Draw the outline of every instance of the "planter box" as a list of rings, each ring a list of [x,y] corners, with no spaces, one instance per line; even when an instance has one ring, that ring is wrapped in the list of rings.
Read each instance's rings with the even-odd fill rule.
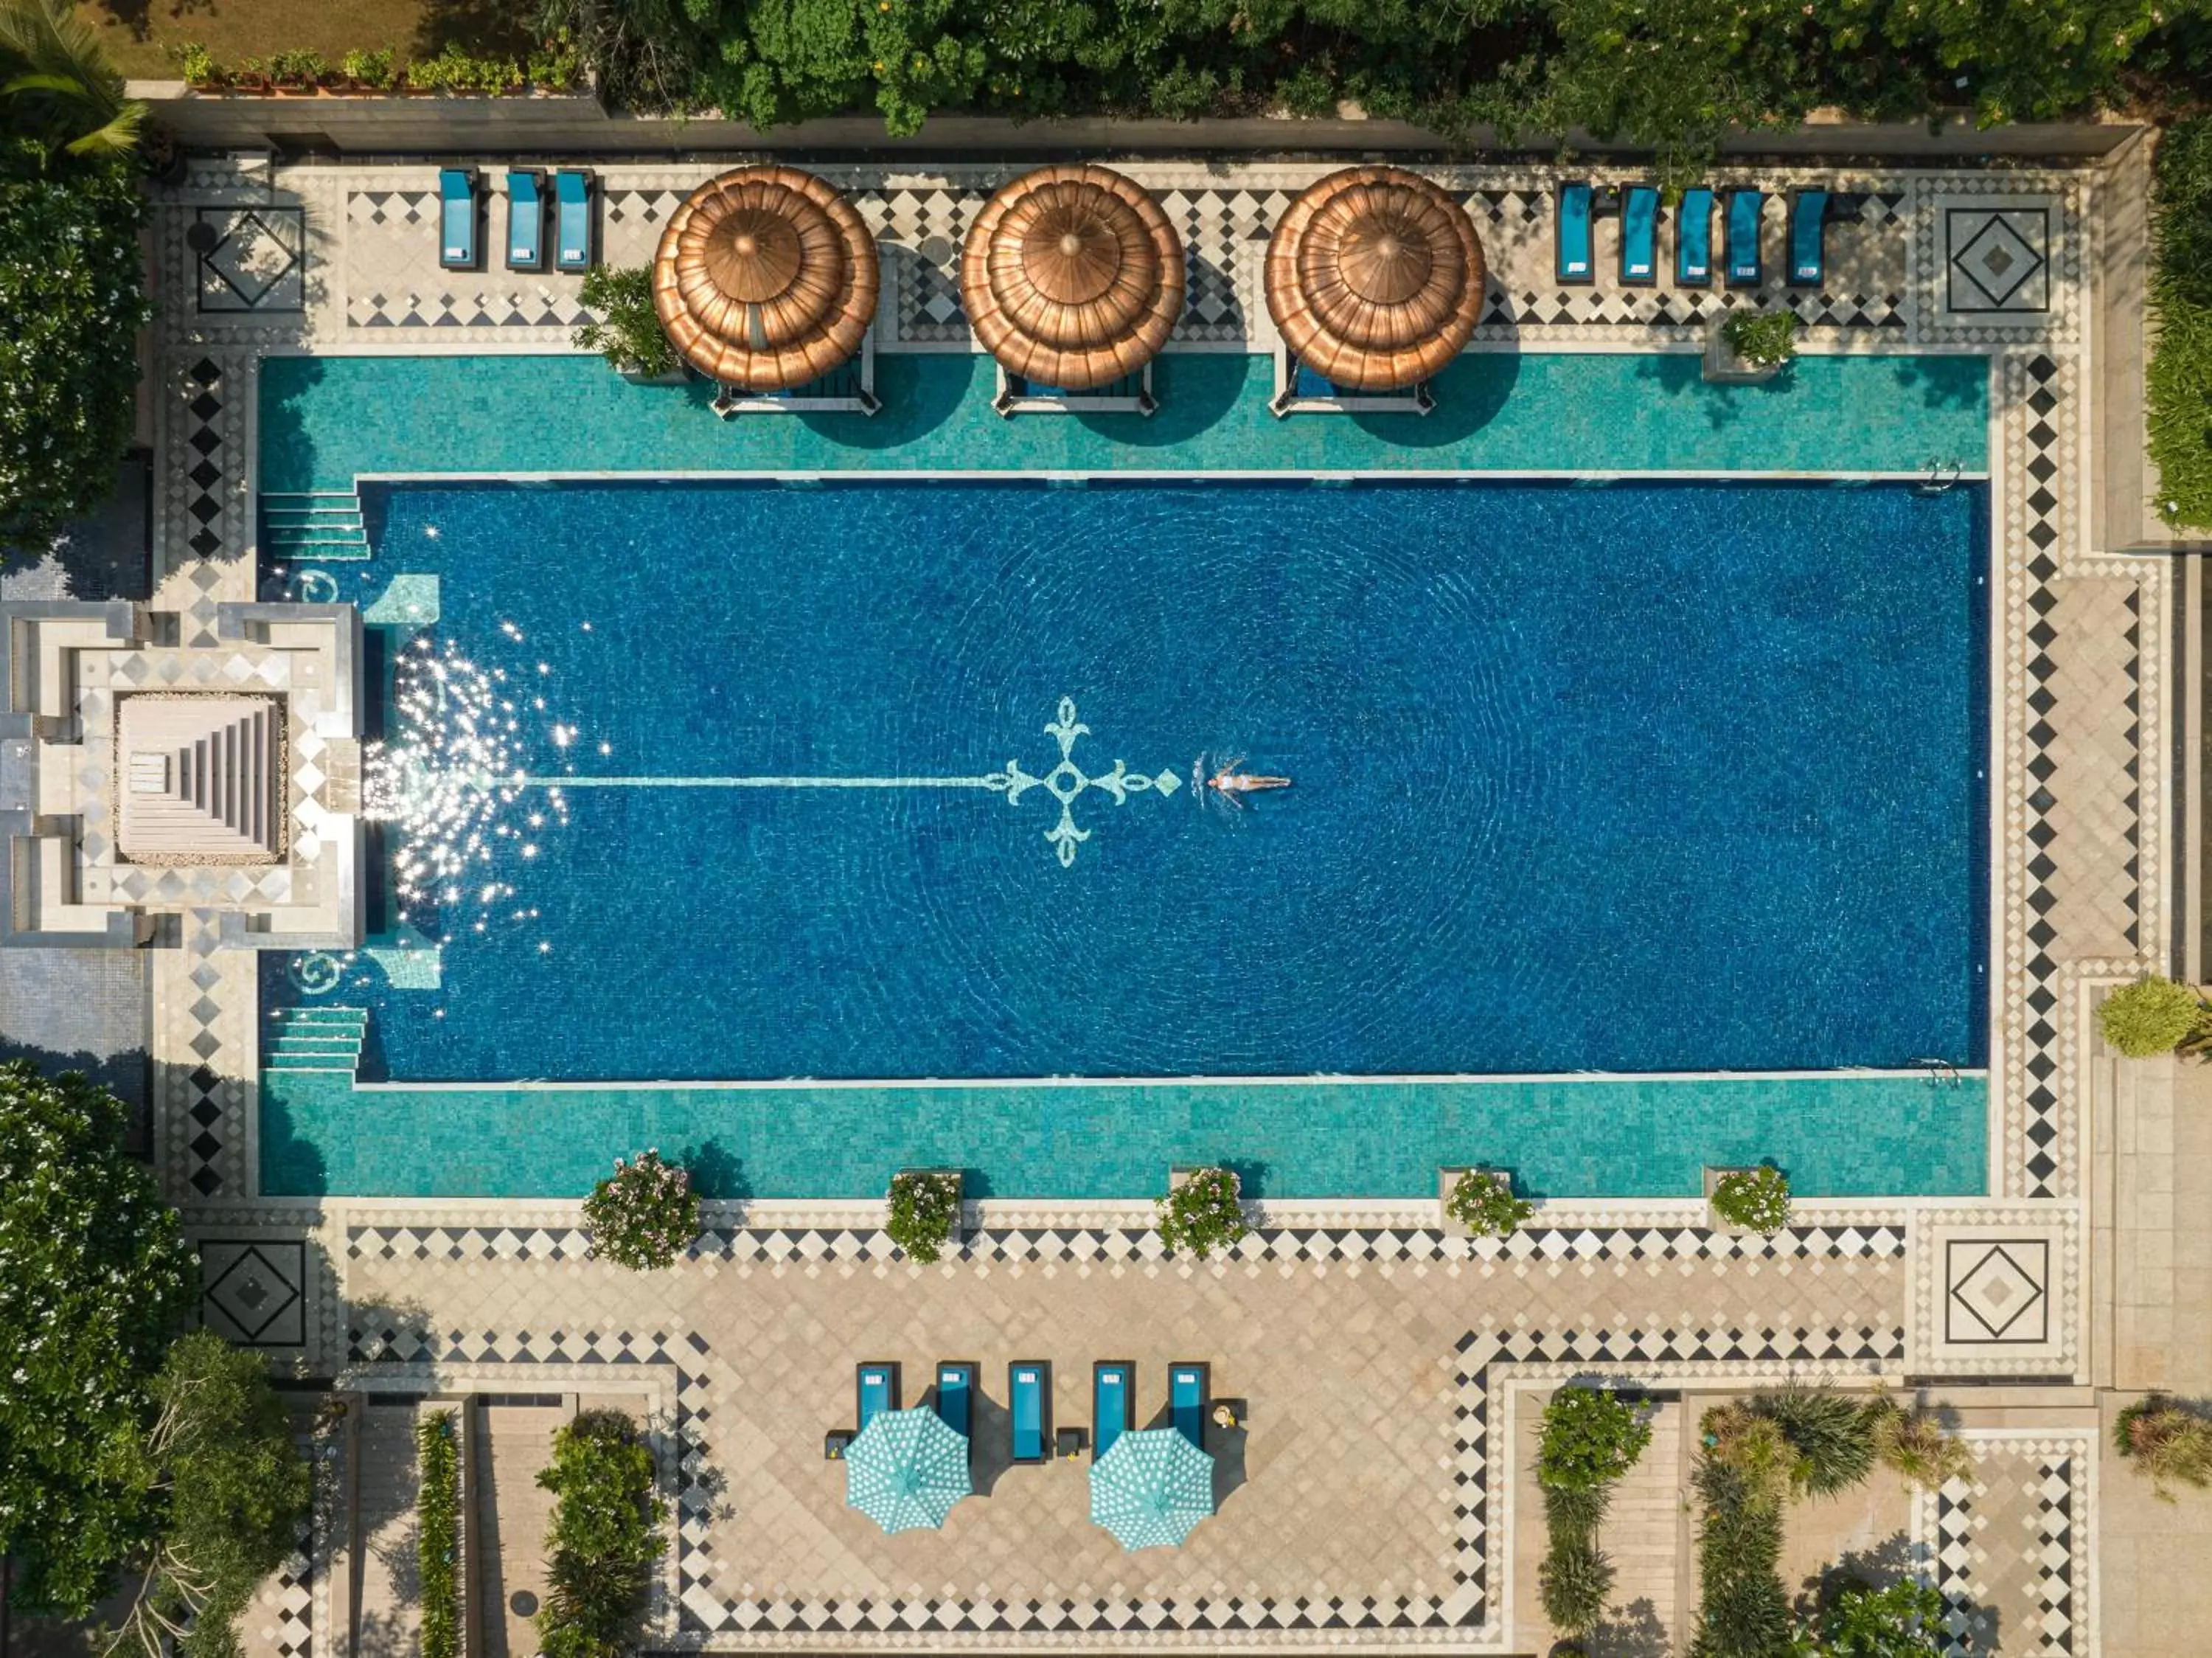
[[[1497,1176],[1504,1180],[1509,1192],[1513,1190],[1512,1171],[1492,1165],[1474,1165],[1470,1166],[1446,1166],[1438,1167],[1437,1204],[1440,1223],[1447,1228],[1460,1227],[1445,1208],[1450,1194],[1462,1175],[1472,1173]],[[1462,1227],[1462,1231],[1471,1237],[1475,1234]]]
[[[627,367],[617,369],[619,376],[632,385],[679,387],[688,383],[689,375],[680,363],[677,368],[657,375],[648,374],[641,368]]]
[[[1724,337],[1725,317],[1714,319],[1707,323],[1705,345],[1701,376],[1706,382],[1730,384],[1756,384],[1772,380],[1780,371],[1780,365],[1763,366],[1752,364],[1737,354]]]

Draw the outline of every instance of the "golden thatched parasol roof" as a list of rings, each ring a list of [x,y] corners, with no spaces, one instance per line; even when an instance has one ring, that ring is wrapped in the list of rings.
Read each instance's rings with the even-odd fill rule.
[[[996,193],[977,217],[966,239],[961,268],[962,302],[977,338],[1008,371],[1042,384],[1074,391],[1100,386],[1135,371],[1159,350],[1182,308],[1186,282],[1182,245],[1164,214],[1141,186],[1109,168],[1086,165],[1046,167],[1016,179]]]
[[[1272,235],[1264,283],[1269,311],[1292,353],[1334,384],[1353,390],[1380,391],[1407,386],[1433,376],[1465,346],[1479,319],[1484,298],[1485,264],[1472,222],[1449,194],[1424,178],[1391,167],[1369,166],[1343,169],[1315,182],[1292,203]]]
[[[877,305],[880,266],[875,241],[856,211],[835,188],[811,174],[784,166],[758,166],[729,171],[700,186],[678,207],[661,236],[653,270],[653,300],[663,327],[684,360],[722,384],[769,392],[810,381],[845,362],[857,350]]]

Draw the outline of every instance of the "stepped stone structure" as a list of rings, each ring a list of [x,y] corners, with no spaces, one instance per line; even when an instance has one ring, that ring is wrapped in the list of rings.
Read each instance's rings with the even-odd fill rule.
[[[131,602],[21,601],[0,605],[0,944],[141,945],[154,936],[160,917],[192,912],[216,923],[227,943],[246,948],[349,948],[361,939],[360,729],[361,618],[354,607],[233,603],[218,606],[213,641],[185,646],[176,617]]]

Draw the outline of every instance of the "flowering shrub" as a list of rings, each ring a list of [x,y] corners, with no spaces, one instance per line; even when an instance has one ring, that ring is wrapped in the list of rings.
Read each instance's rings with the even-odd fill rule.
[[[113,492],[117,464],[131,441],[138,367],[128,344],[153,315],[143,290],[138,233],[146,211],[138,176],[127,157],[52,153],[34,139],[0,137],[0,558],[11,550],[41,554],[65,521],[90,510]]]
[[[1462,1172],[1444,1199],[1446,1214],[1475,1236],[1509,1236],[1534,1214],[1534,1204],[1514,1194],[1510,1174],[1501,1171],[1471,1169]]]
[[[1778,368],[1796,356],[1796,335],[1799,320],[1795,312],[1785,309],[1765,313],[1738,311],[1730,314],[1722,327],[1723,336],[1731,349],[1747,363],[1759,368]]]
[[[1223,1167],[1199,1168],[1181,1186],[1157,1202],[1158,1231],[1163,1243],[1170,1252],[1188,1248],[1205,1259],[1213,1248],[1231,1247],[1247,1234],[1242,1215],[1239,1179],[1234,1172]]]
[[[1773,1237],[1787,1224],[1790,1214],[1790,1189],[1787,1176],[1772,1165],[1763,1165],[1753,1169],[1732,1171],[1720,1178],[1711,1199],[1711,1209],[1726,1224],[1757,1232],[1765,1237]]]
[[[699,1200],[686,1169],[663,1162],[656,1149],[648,1149],[632,1160],[616,1159],[613,1175],[600,1182],[585,1203],[585,1223],[595,1255],[635,1271],[649,1271],[671,1265],[698,1234]]]
[[[913,1259],[926,1264],[938,1260],[943,1245],[950,1239],[959,1217],[962,1186],[957,1174],[926,1171],[903,1171],[893,1176],[889,1192],[890,1215],[886,1230],[893,1242]]]

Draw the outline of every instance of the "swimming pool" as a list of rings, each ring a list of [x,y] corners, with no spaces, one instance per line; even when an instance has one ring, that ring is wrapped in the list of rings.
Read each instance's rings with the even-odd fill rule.
[[[446,728],[477,686],[493,748],[418,762],[530,780],[455,794],[456,873],[408,875],[404,834],[379,911],[385,940],[438,946],[434,987],[363,957],[314,993],[272,961],[270,1001],[370,1006],[373,1071],[406,1080],[1265,1076],[1810,1070],[1982,1061],[1984,1023],[1984,493],[1789,485],[965,485],[910,482],[799,489],[754,485],[401,485],[371,492],[376,560],[335,576],[360,596],[434,575]],[[1200,758],[1294,779],[1239,810],[1193,782]]]

